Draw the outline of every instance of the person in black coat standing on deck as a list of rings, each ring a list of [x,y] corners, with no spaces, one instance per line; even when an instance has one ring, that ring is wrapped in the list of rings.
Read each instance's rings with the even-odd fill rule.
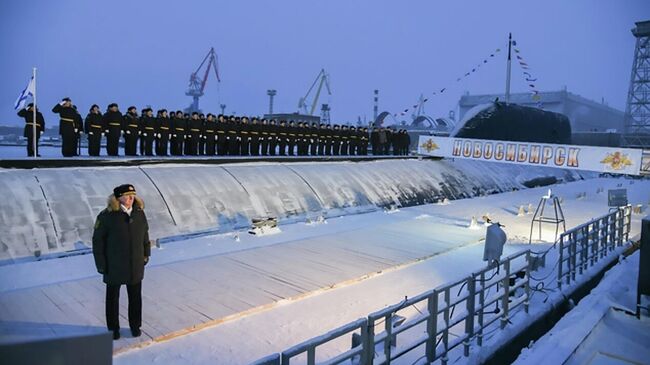
[[[140,129],[141,137],[140,139],[141,147],[144,142],[144,147],[140,149],[142,150],[146,156],[153,156],[154,141],[156,137],[157,131],[157,120],[153,116],[153,110],[150,108],[146,108],[142,111],[142,115],[140,119]]]
[[[183,115],[181,111],[177,111],[171,119],[172,130],[171,139],[171,154],[175,156],[179,156],[183,155],[185,136],[185,132],[187,125],[186,121],[183,119]]]
[[[85,119],[84,130],[88,137],[88,152],[89,156],[100,156],[101,138],[106,128],[103,123],[103,119],[98,105],[94,104],[90,109]]]
[[[59,114],[60,118],[59,133],[62,139],[62,155],[65,157],[71,157],[76,155],[76,144],[77,134],[79,131],[77,124],[77,112],[74,108],[70,98],[67,97],[62,99],[62,101],[54,106],[52,110],[53,113]]]
[[[29,103],[27,108],[20,110],[17,115],[25,119],[25,124],[23,136],[27,138],[27,156],[32,157],[35,155],[33,148],[34,146],[34,125],[36,123],[36,156],[41,156],[38,153],[38,142],[45,128],[45,122],[42,114],[36,107],[36,121],[34,124],[34,105],[33,103]]]
[[[131,332],[134,337],[139,337],[141,333],[142,317],[142,299],[141,292],[144,273],[144,266],[148,263],[150,254],[150,246],[147,219],[144,210],[144,202],[136,196],[134,185],[124,184],[115,188],[112,195],[108,199],[107,207],[99,213],[95,222],[92,240],[93,255],[97,271],[103,275],[103,281],[106,285],[106,322],[108,330],[113,332],[113,339],[120,339],[119,306],[120,285],[126,285],[128,296],[128,319]]]
[[[161,156],[168,156],[168,149],[169,139],[171,131],[171,119],[168,117],[166,108],[158,111],[159,115],[156,121],[156,128],[157,132],[156,139],[156,155]]]
[[[106,148],[108,156],[118,156],[119,146],[119,141],[121,136],[123,115],[119,110],[118,104],[114,103],[108,104],[108,109],[102,118],[102,123],[105,128],[105,132],[107,137],[107,143]]]
[[[122,128],[124,132],[125,150],[125,156],[137,156],[137,143],[139,138],[140,132],[140,127],[138,121],[137,108],[134,106],[130,106],[127,111],[123,119]]]

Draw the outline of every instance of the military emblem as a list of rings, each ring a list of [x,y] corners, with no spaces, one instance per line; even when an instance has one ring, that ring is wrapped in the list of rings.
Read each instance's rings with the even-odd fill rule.
[[[620,170],[624,169],[628,166],[632,166],[632,161],[629,159],[627,154],[624,154],[619,151],[613,153],[607,154],[605,158],[599,162],[606,165],[607,165],[614,170]]]
[[[428,152],[430,152],[439,149],[439,147],[432,139],[428,139],[427,141],[420,146],[421,147]]]

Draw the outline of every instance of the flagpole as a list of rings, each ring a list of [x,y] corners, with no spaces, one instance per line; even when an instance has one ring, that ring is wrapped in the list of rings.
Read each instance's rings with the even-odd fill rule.
[[[506,86],[505,97],[505,101],[507,104],[510,100],[510,90],[511,68],[511,54],[512,36],[510,32],[509,34],[508,54],[507,63],[507,67]]]
[[[33,157],[36,158],[38,157],[37,148],[38,143],[37,142],[37,111],[36,88],[36,69],[34,66],[33,71],[34,87],[33,102],[34,106],[33,107],[33,147]]]

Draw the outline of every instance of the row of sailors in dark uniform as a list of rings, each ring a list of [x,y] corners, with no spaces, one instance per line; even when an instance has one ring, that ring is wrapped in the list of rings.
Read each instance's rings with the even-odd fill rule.
[[[92,106],[84,122],[69,98],[65,98],[51,110],[60,115],[59,133],[62,137],[62,151],[64,157],[77,156],[79,134],[83,131],[88,135],[88,152],[90,156],[99,156],[102,136],[106,136],[106,147],[108,156],[117,156],[120,137],[124,137],[124,151],[126,156],[169,156],[225,155],[238,156],[308,156],[367,155],[370,142],[375,155],[389,154],[390,150],[396,155],[407,155],[410,139],[405,130],[393,131],[388,128],[374,128],[370,134],[368,128],[300,122],[267,120],[255,118],[193,113],[189,115],[180,111],[170,112],[161,108],[154,117],[152,108],[144,108],[140,116],[132,105],[123,115],[115,102],[109,105],[104,115],[96,104]],[[29,122],[26,110],[21,116],[26,118],[26,135]]]

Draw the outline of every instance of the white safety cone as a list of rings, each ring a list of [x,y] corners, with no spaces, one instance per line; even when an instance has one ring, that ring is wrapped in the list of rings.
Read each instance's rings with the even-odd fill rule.
[[[532,203],[529,203],[528,206],[527,214],[529,214],[529,215],[534,213],[533,208],[533,207]]]
[[[526,213],[525,212],[524,205],[520,205],[519,210],[517,216],[520,217],[525,216]]]
[[[479,226],[477,220],[475,216],[473,216],[472,215],[470,224],[468,228],[471,229],[479,229]]]

